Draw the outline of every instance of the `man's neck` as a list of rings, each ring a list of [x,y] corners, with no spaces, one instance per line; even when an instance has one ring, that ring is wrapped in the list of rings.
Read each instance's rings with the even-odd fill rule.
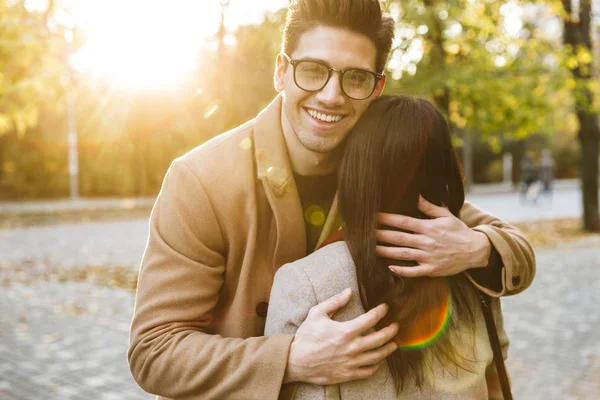
[[[314,152],[308,149],[302,144],[293,130],[282,109],[281,121],[282,127],[292,168],[295,173],[305,176],[318,176],[330,174],[335,171],[343,153],[342,145],[332,151],[327,153]]]

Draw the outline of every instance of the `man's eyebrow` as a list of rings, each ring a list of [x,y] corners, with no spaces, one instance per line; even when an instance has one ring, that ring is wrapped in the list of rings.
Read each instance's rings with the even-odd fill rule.
[[[294,59],[294,60],[301,61],[311,61],[319,63],[327,66],[331,68],[331,64],[327,61],[322,59],[315,58],[307,56],[308,57],[302,57]],[[351,67],[344,68],[344,70],[353,69],[365,70],[366,71],[373,72],[368,68],[357,66],[349,66]]]

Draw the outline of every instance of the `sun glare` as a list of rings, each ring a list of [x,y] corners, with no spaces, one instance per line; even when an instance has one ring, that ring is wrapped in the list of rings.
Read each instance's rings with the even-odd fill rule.
[[[84,31],[87,38],[86,44],[71,59],[73,66],[80,71],[110,80],[114,84],[127,87],[155,87],[170,86],[184,80],[197,65],[198,57],[207,37],[216,33],[219,27],[221,7],[220,0],[67,0],[76,24]],[[230,30],[244,23],[259,23],[266,11],[274,11],[287,5],[287,0],[230,0],[224,25]],[[229,36],[226,45],[233,45]],[[33,2],[44,0],[27,0]]]
[[[72,59],[74,67],[81,71],[106,78],[115,84],[130,87],[141,87],[171,85],[183,79],[195,68],[197,58],[205,37],[216,32],[220,19],[220,7],[217,1],[187,1],[183,0],[161,1],[135,0],[121,1],[110,0],[101,2],[91,2],[85,5],[87,11],[76,17],[77,23],[81,26],[87,37],[87,42]]]

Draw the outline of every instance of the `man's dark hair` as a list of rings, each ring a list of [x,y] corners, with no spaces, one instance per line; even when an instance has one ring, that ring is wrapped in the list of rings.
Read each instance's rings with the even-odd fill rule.
[[[282,52],[291,55],[297,46],[301,35],[316,27],[323,26],[346,29],[365,35],[373,42],[377,50],[376,63],[376,72],[383,72],[394,38],[394,19],[384,15],[379,0],[291,0],[288,9],[282,43]]]

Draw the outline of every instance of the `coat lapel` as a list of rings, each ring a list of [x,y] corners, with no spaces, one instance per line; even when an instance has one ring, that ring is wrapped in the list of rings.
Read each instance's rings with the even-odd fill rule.
[[[275,270],[284,264],[300,259],[306,255],[306,234],[302,209],[289,158],[285,141],[281,126],[281,109],[282,99],[281,94],[262,112],[257,116],[254,131],[254,144],[257,172],[257,177],[261,180],[275,219],[276,235],[275,253],[273,260]]]

